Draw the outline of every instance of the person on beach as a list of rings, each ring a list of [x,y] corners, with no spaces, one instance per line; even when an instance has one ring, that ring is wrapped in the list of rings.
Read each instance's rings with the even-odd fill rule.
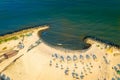
[[[52,66],[52,62],[51,59],[49,65]]]

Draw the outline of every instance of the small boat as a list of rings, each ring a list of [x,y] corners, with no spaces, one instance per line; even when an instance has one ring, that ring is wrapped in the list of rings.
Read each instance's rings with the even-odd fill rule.
[[[64,45],[60,43],[56,44],[60,46],[62,45]]]

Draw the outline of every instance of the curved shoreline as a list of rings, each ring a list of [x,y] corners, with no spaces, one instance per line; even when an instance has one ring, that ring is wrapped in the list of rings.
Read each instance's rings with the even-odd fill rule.
[[[86,51],[91,47],[92,43],[88,42],[87,41],[87,40],[91,40],[95,42],[101,43],[102,44],[107,45],[111,47],[116,47],[114,48],[120,49],[120,45],[118,45],[112,42],[104,40],[105,39],[101,39],[94,36],[85,36],[83,39],[83,40],[85,43],[90,45],[90,46],[84,49],[82,49],[76,50],[62,47],[53,45],[48,43],[44,41],[41,37],[42,32],[46,31],[47,30],[49,29],[44,29],[46,30],[38,31],[37,36],[38,34],[38,38],[39,36],[43,42],[47,45],[55,48],[69,51],[78,51],[82,52]],[[11,32],[6,33],[4,34],[0,34],[0,39],[2,40],[5,36],[5,38],[8,37],[16,35],[20,34],[19,35],[23,32],[23,33],[31,30],[34,29],[38,28],[38,24],[37,26],[35,25],[36,26],[32,26],[30,27],[24,28]],[[40,26],[39,24],[39,27],[43,27],[48,25],[46,25]]]
[[[120,49],[120,45],[115,44],[115,43],[102,39],[92,36],[85,36],[83,39],[83,40],[86,44],[90,45],[88,48],[75,50],[73,49],[65,48],[61,46],[63,45],[58,46],[60,45],[56,46],[58,45],[53,45],[44,41],[41,37],[42,32],[43,32],[45,31],[41,31],[39,32],[38,33],[38,34],[42,41],[47,45],[51,47],[53,47],[57,49],[60,49],[65,51],[66,50],[70,52],[75,51],[81,52],[85,52],[91,48],[92,44],[91,42],[87,42],[88,40],[92,40],[94,43],[98,43],[102,45],[103,44],[106,46],[112,47],[116,49]]]
[[[37,32],[39,33],[37,33],[43,43],[50,47],[61,50],[65,52],[67,51],[68,52],[77,52],[75,51],[80,52],[85,52],[90,48],[86,49],[78,50],[74,50],[67,48],[63,48],[61,44],[61,46],[56,46],[48,43],[44,41],[41,37],[42,32],[44,32],[44,30],[40,31]],[[46,31],[46,30],[45,29],[45,31]]]

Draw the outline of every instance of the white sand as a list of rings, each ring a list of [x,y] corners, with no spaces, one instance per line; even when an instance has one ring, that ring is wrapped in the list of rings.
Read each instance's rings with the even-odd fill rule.
[[[71,74],[73,71],[74,70],[79,75],[78,77],[80,78],[81,71],[85,77],[84,76],[83,80],[98,80],[99,77],[99,80],[104,80],[105,77],[106,79],[107,80],[111,80],[114,74],[114,72],[116,76],[120,77],[120,76],[116,74],[114,70],[112,70],[112,66],[116,65],[116,64],[120,63],[120,56],[118,56],[114,57],[113,54],[114,52],[110,54],[108,52],[107,59],[110,60],[110,64],[106,64],[103,58],[103,56],[107,56],[104,54],[107,53],[106,50],[103,45],[102,45],[98,43],[93,43],[91,47],[86,51],[85,52],[75,51],[69,51],[67,50],[65,51],[61,49],[57,49],[49,46],[47,45],[43,42],[38,46],[27,52],[28,47],[40,38],[38,36],[37,34],[38,30],[33,31],[33,35],[29,37],[26,37],[24,41],[25,47],[24,49],[20,50],[20,52],[15,56],[9,59],[4,61],[5,62],[0,63],[0,71],[1,71],[11,62],[17,57],[21,55],[21,54],[25,54],[14,63],[10,65],[7,69],[2,72],[3,73],[10,77],[13,80],[80,80],[82,79],[74,79]],[[84,56],[85,57],[87,53],[89,56],[90,54],[90,59],[88,60],[89,59],[80,60],[85,63],[83,64],[81,63],[79,58],[77,61],[70,61],[69,63],[65,60],[64,62],[60,62],[60,59],[55,59],[57,60],[53,61],[53,58],[50,56],[55,53],[56,53],[59,55],[65,56],[63,57],[66,58],[67,55],[71,56],[76,55],[78,58],[80,54]],[[68,66],[69,70],[69,75],[65,75],[64,72]],[[12,46],[16,45],[19,42],[19,40],[15,42],[16,44],[12,44],[14,43],[12,40],[9,44]],[[92,56],[94,53],[97,57],[97,61],[93,60]],[[76,69],[74,66],[75,62],[76,63],[78,68]],[[52,66],[48,65],[50,64],[50,59],[52,62]],[[90,66],[90,61],[93,67],[92,69]],[[58,68],[56,68],[56,63],[58,63]],[[101,47],[97,47],[95,46],[99,44],[100,46]],[[61,69],[61,65],[63,65],[63,70]],[[90,71],[86,69],[90,67]],[[2,44],[3,47],[6,43],[4,43],[4,45]],[[84,70],[83,68],[85,68],[85,72]],[[88,66],[88,67],[86,66],[87,64]],[[101,68],[98,67],[101,66]],[[40,30],[42,30],[41,28]],[[103,49],[101,49],[102,47]],[[90,73],[91,72],[93,73]]]

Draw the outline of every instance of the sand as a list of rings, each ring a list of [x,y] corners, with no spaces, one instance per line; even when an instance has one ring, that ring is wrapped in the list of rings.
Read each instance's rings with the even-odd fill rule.
[[[120,56],[114,56],[114,53],[120,53],[120,50],[118,49],[113,49],[113,51],[112,52],[108,52],[111,50],[107,50],[111,48],[105,48],[105,45],[101,43],[97,42],[93,42],[91,43],[90,41],[86,42],[89,43],[93,44],[91,46],[89,49],[81,51],[77,51],[68,50],[56,47],[52,47],[48,45],[43,41],[38,45],[32,49],[28,52],[27,51],[30,46],[30,45],[34,44],[37,40],[41,39],[38,35],[38,31],[42,31],[43,30],[48,29],[48,26],[43,26],[45,27],[40,27],[36,29],[33,28],[32,30],[33,30],[32,36],[26,37],[24,37],[24,41],[23,42],[25,46],[23,49],[21,49],[17,55],[4,61],[1,63],[0,64],[0,72],[3,73],[11,78],[11,80],[102,80],[107,79],[105,80],[110,80],[114,77],[116,80],[119,76],[120,78],[120,75],[117,74],[114,69],[112,69],[113,66],[117,66],[118,63],[120,63]],[[12,49],[17,49],[16,46],[22,39],[21,37],[20,39],[16,40],[14,40],[1,44],[0,47],[4,47],[7,46],[8,48],[7,50],[3,51],[1,49],[1,54]],[[77,56],[77,60],[73,61],[73,57],[74,55]],[[68,56],[72,57],[71,58],[70,62],[69,60],[68,62],[66,58]],[[108,63],[108,65],[105,61],[103,57],[104,55],[107,59]],[[64,57],[64,61],[61,62],[61,60],[60,56],[62,56]],[[55,53],[59,56],[56,58],[51,56],[54,55],[55,55]],[[80,54],[81,55],[85,58],[83,59],[79,59]],[[92,56],[95,55],[96,55],[97,58],[94,60]],[[80,79],[80,75],[81,76],[84,75],[84,79]],[[74,79],[72,73],[78,74],[79,75],[74,75],[75,77]],[[18,56],[22,56],[14,62],[13,62],[16,58],[20,57]],[[87,60],[86,55],[89,55],[90,58],[88,59]],[[68,70],[67,74],[65,74],[65,70],[66,71]],[[99,47],[97,46],[98,44],[99,46]]]

